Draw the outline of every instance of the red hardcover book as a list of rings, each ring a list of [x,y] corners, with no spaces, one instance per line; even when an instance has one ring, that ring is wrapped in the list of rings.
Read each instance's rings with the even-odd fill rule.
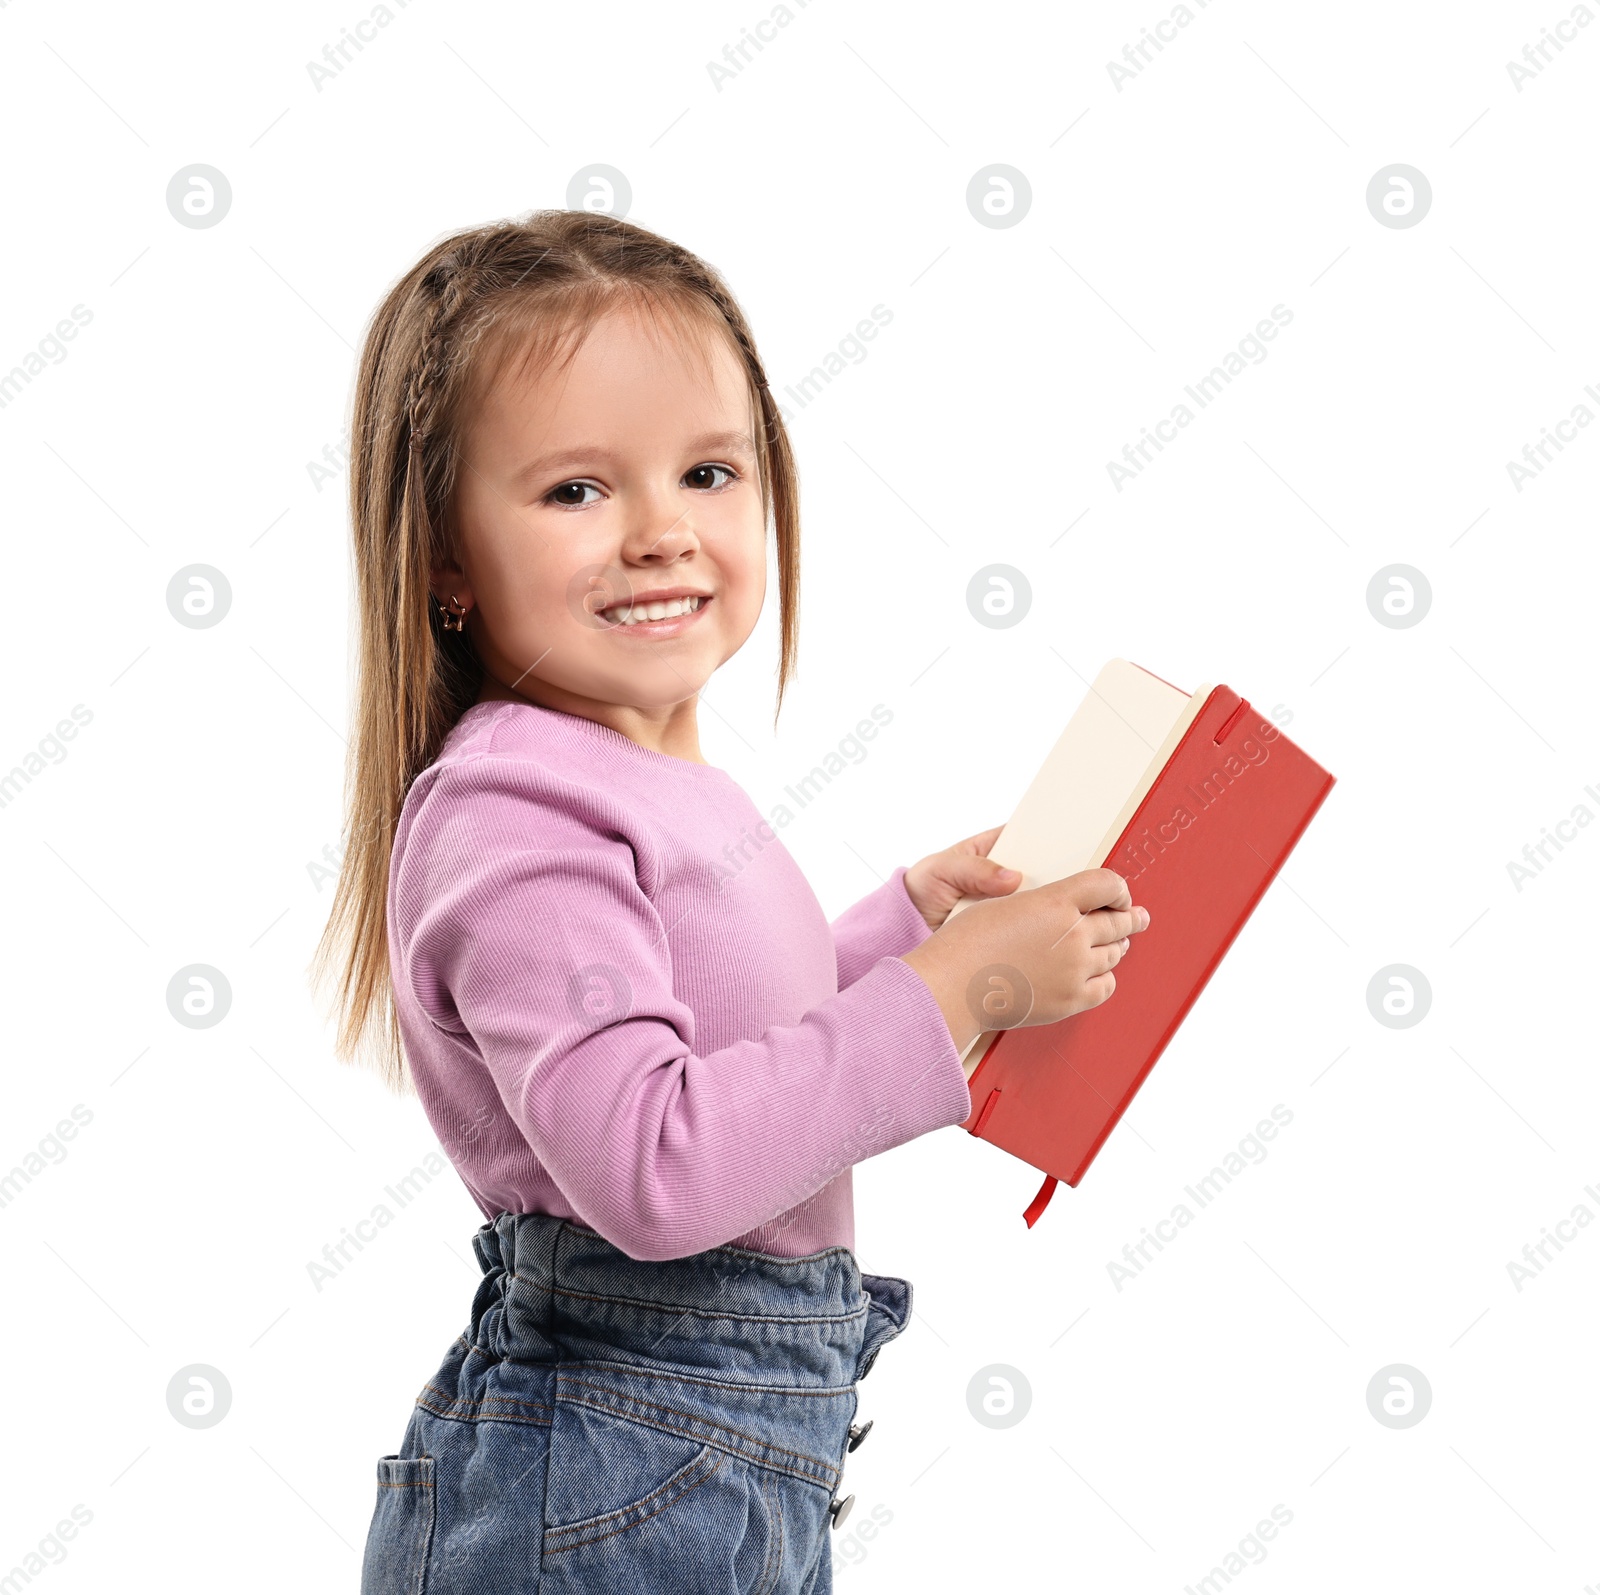
[[[1061,1180],[1076,1187],[1334,784],[1335,778],[1236,692],[1223,684],[1187,694],[1125,660],[1112,660],[1102,671],[988,856],[1024,873],[1020,891],[1101,864],[1127,878],[1134,903],[1148,907],[1152,917],[1116,970],[1116,990],[1102,1005],[1047,1025],[1022,1025],[981,1034],[963,1056],[974,1108],[962,1127],[1043,1171],[1046,1178],[1023,1217],[1031,1228]],[[997,1014],[1018,999],[1008,987],[996,991]]]

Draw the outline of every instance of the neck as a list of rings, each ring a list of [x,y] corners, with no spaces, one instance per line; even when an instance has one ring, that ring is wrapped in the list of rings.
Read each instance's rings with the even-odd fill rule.
[[[606,702],[567,691],[545,682],[528,680],[521,688],[511,687],[486,671],[476,702],[495,701],[525,702],[590,719],[607,726],[648,749],[697,764],[706,764],[699,747],[697,715],[698,693],[675,704],[644,708]]]

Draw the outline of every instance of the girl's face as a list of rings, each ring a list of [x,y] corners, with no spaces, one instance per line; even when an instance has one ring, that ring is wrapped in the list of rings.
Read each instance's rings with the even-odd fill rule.
[[[448,606],[452,594],[472,612],[468,624],[489,676],[484,695],[504,696],[496,685],[554,708],[596,717],[659,742],[664,729],[694,753],[693,699],[713,672],[745,643],[761,613],[766,587],[765,519],[757,476],[749,390],[743,367],[722,338],[711,352],[711,373],[674,327],[650,325],[625,308],[599,320],[565,370],[531,376],[513,369],[468,417],[462,440],[454,505],[462,565],[434,569],[432,591]],[[698,607],[674,618],[623,624],[628,599],[644,606],[683,595],[698,599]]]

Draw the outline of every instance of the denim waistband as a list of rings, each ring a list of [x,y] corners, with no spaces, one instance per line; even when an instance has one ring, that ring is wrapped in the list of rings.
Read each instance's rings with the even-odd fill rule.
[[[726,1245],[683,1258],[658,1261],[634,1260],[590,1228],[548,1215],[503,1213],[477,1230],[472,1243],[484,1273],[473,1302],[469,1341],[495,1359],[541,1363],[612,1359],[753,1384],[834,1390],[865,1377],[883,1344],[898,1335],[909,1321],[913,1288],[906,1279],[863,1273],[849,1248],[834,1247],[794,1259]]]

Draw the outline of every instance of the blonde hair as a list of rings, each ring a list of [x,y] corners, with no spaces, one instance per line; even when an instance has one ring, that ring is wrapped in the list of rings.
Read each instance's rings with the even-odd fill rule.
[[[387,888],[394,835],[405,796],[462,713],[476,701],[484,673],[468,632],[445,631],[428,585],[433,565],[459,562],[451,510],[459,442],[476,398],[516,356],[537,367],[570,359],[593,323],[620,305],[665,312],[702,349],[718,336],[728,339],[749,378],[763,509],[774,528],[780,600],[780,652],[775,718],[794,667],[798,641],[799,499],[793,450],[743,312],[717,270],[677,244],[623,219],[586,211],[538,210],[528,216],[459,231],[436,244],[391,288],[372,317],[361,353],[351,416],[350,501],[359,619],[358,676],[345,785],[346,847],[332,907],[309,970],[315,986],[337,974],[338,1058],[372,1065],[396,1094],[412,1093],[393,1000],[387,933]]]

